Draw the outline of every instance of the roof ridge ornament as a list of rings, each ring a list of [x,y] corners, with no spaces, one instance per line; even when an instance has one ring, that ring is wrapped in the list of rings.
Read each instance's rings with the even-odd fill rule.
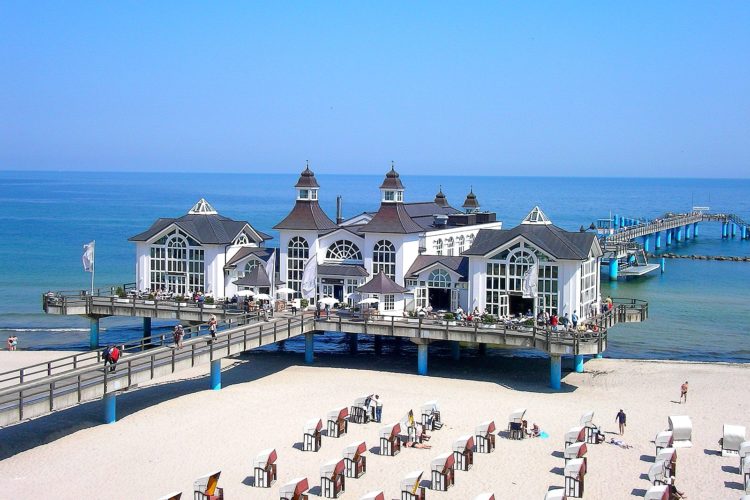
[[[218,215],[218,213],[203,197],[188,211],[188,214],[208,215]]]

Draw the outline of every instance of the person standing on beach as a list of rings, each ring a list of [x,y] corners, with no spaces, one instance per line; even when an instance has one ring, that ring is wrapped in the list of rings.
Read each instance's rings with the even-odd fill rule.
[[[680,403],[682,403],[684,398],[684,400],[685,404],[687,401],[688,385],[688,381],[685,381],[681,386],[681,390]]]
[[[621,408],[616,416],[616,421],[618,422],[619,426],[619,432],[620,436],[624,435],[624,432],[626,424],[626,415],[625,413]]]
[[[17,336],[13,335],[10,335],[7,341],[8,351],[16,351],[17,349],[17,345],[18,341]]]
[[[212,340],[216,339],[217,325],[217,320],[215,316],[216,315],[211,315],[209,322],[208,321],[210,335]]]
[[[375,421],[379,423],[381,422],[382,416],[382,407],[383,407],[382,403],[379,399],[379,395],[376,394],[374,397],[375,403]]]

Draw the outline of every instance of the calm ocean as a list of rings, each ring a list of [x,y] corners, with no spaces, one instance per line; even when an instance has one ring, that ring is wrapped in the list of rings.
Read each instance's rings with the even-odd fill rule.
[[[96,284],[104,286],[134,281],[134,246],[126,238],[146,229],[156,218],[182,215],[203,196],[223,215],[248,221],[256,228],[275,235],[271,227],[293,207],[295,175],[184,173],[102,173],[0,172],[0,200],[7,211],[0,224],[0,270],[3,298],[0,302],[0,341],[15,332],[23,349],[85,349],[88,344],[87,323],[85,319],[47,316],[41,310],[42,291],[88,289],[90,276],[81,269],[82,244],[96,239]],[[750,263],[734,262],[667,260],[667,273],[639,280],[611,284],[602,279],[604,295],[641,298],[650,302],[650,319],[644,324],[620,325],[612,331],[606,357],[750,362],[750,330],[747,317],[750,297]],[[685,211],[694,205],[709,205],[714,211],[731,211],[750,221],[750,180],[543,178],[458,176],[454,177],[404,176],[407,201],[432,200],[440,185],[453,206],[460,206],[472,185],[483,208],[496,211],[506,227],[515,226],[534,205],[539,205],[556,225],[574,230],[612,212],[631,217],[654,217],[669,211]],[[335,215],[335,195],[343,195],[345,217],[377,208],[382,174],[363,176],[319,175],[321,204],[331,218]],[[697,240],[669,248],[672,253],[750,256],[750,241],[721,240],[719,224],[703,223]],[[103,319],[102,343],[140,337],[140,322],[122,318]],[[316,343],[316,349],[344,353],[344,339],[332,333]],[[287,349],[299,349],[297,342],[288,342]],[[508,354],[499,349],[490,355],[501,356]],[[169,328],[167,322],[154,325]]]

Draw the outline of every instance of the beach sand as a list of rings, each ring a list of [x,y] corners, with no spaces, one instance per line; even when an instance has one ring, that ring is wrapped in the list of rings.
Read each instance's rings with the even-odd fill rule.
[[[548,363],[544,360],[481,358],[431,358],[430,377],[415,376],[416,360],[411,356],[318,356],[314,366],[303,366],[302,354],[266,351],[224,361],[223,390],[208,391],[207,365],[118,396],[118,422],[112,425],[100,424],[103,410],[100,400],[0,430],[0,490],[5,498],[63,498],[154,499],[178,489],[191,499],[193,479],[219,469],[226,498],[278,499],[279,486],[294,477],[307,476],[312,487],[320,486],[319,465],[340,457],[344,446],[362,438],[370,448],[378,446],[378,424],[349,424],[349,434],[337,439],[325,437],[319,453],[298,451],[304,423],[338,406],[349,406],[356,396],[376,392],[382,397],[384,423],[397,421],[412,407],[416,413],[426,400],[438,399],[445,425],[431,435],[432,450],[406,449],[393,458],[367,453],[368,472],[360,479],[347,479],[343,498],[357,499],[370,490],[383,489],[387,498],[399,498],[399,480],[413,469],[426,470],[422,480],[429,480],[429,462],[440,453],[450,451],[452,442],[484,420],[494,419],[500,431],[506,430],[508,414],[517,407],[527,407],[527,419],[538,424],[551,438],[516,441],[498,437],[494,454],[476,454],[474,467],[468,472],[456,471],[456,484],[447,492],[428,492],[428,498],[469,499],[482,492],[494,492],[497,499],[542,499],[550,486],[563,487],[563,435],[586,410],[595,410],[594,422],[602,425],[609,439],[617,429],[614,416],[621,407],[628,415],[628,425],[623,439],[634,448],[625,450],[610,444],[590,445],[584,499],[624,499],[642,496],[650,484],[644,476],[653,460],[655,434],[666,428],[668,415],[689,415],[693,422],[693,448],[678,450],[677,484],[690,498],[737,499],[742,495],[737,458],[722,458],[716,452],[724,423],[750,426],[750,391],[747,384],[750,366],[738,365],[616,360],[588,360],[585,374],[565,373],[561,393],[546,389]],[[278,450],[279,481],[269,489],[251,488],[252,460],[258,451],[272,446]],[[37,361],[41,353],[1,352],[0,363],[4,370],[23,359]],[[688,404],[678,404],[680,383],[690,381]]]

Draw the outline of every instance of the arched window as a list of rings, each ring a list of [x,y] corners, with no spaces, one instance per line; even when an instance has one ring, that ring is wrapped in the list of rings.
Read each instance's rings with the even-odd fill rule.
[[[289,242],[287,252],[287,286],[299,292],[301,291],[302,276],[304,271],[304,267],[309,257],[309,247],[307,241],[301,237],[294,237]]]
[[[471,247],[475,238],[473,234],[469,234],[467,237],[467,244],[468,248],[472,248]]]
[[[246,234],[242,233],[235,241],[234,244],[237,245],[247,245],[250,243],[248,238]]]
[[[433,288],[451,288],[451,277],[445,270],[441,269],[435,269],[429,275],[427,283],[428,287]]]
[[[329,246],[327,250],[326,257],[327,260],[347,261],[362,261],[362,255],[357,245],[347,240],[338,240]]]
[[[245,265],[245,269],[244,274],[246,275],[259,266],[259,261],[256,259],[252,259]]]
[[[204,251],[198,242],[178,229],[174,230],[153,243],[150,248],[150,289],[170,291],[179,294],[183,294],[193,291],[202,291],[204,287]]]
[[[442,239],[436,239],[434,242],[434,249],[435,255],[443,255],[443,243]]]
[[[380,240],[375,245],[373,251],[373,261],[372,272],[373,276],[382,271],[387,276],[393,280],[395,280],[396,267],[396,253],[394,245],[389,240]]]
[[[522,291],[524,275],[536,261],[533,255],[524,249],[519,249],[508,257],[508,268],[509,290],[514,291]]]
[[[449,237],[446,241],[446,255],[449,256],[453,256],[454,254],[454,239],[453,237]]]
[[[463,253],[465,249],[465,237],[462,235],[456,238],[457,242],[458,252],[459,255]]]

